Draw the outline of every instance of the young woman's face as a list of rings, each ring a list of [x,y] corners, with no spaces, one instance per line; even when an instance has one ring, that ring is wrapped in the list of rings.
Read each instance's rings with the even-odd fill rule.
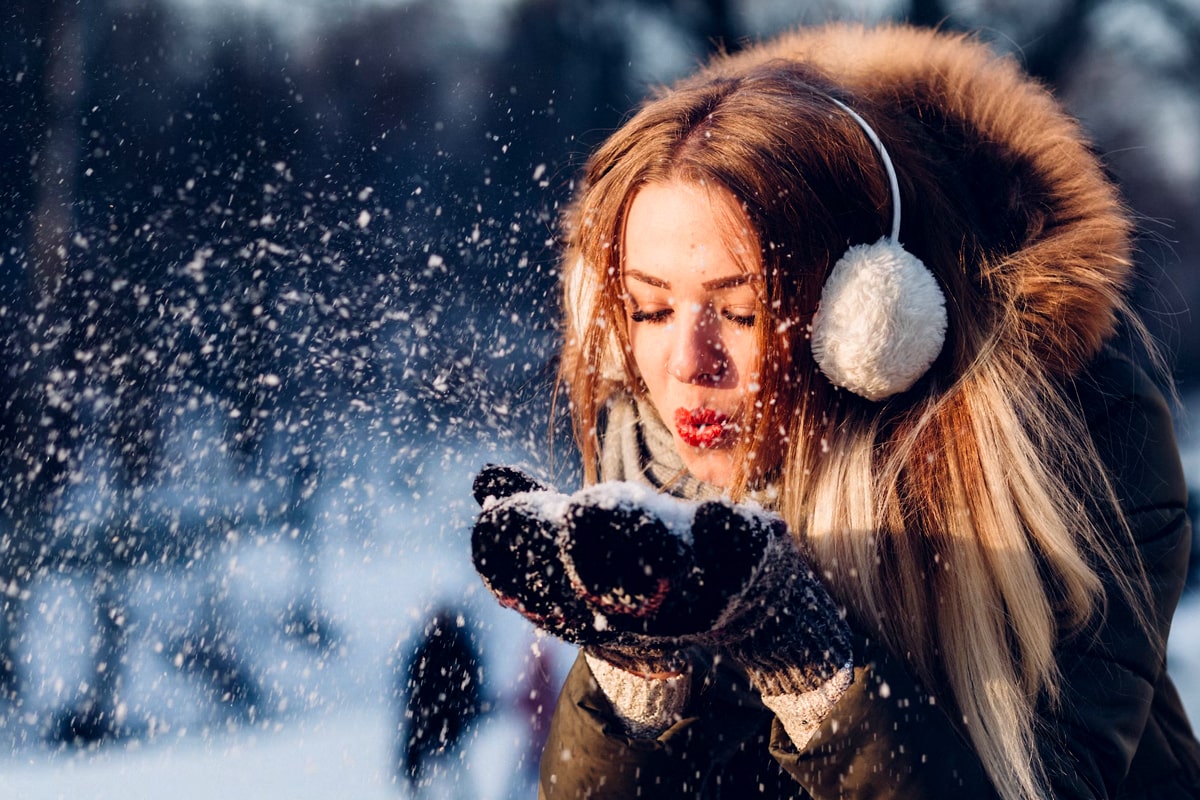
[[[623,277],[628,333],[634,361],[656,410],[673,433],[675,445],[689,471],[699,479],[724,487],[732,482],[734,450],[759,390],[760,349],[755,329],[762,288],[761,263],[739,202],[724,188],[675,181],[649,184],[638,190],[628,212],[624,237]]]

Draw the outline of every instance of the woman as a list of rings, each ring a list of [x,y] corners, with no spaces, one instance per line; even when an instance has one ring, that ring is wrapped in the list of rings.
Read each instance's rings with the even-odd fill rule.
[[[1190,538],[1184,483],[1165,402],[1146,375],[1117,350],[1119,329],[1146,338],[1129,305],[1131,220],[1078,128],[1040,85],[969,37],[906,28],[835,25],[796,33],[712,64],[653,98],[594,154],[567,222],[564,383],[591,487],[566,497],[514,470],[489,467],[477,480],[476,566],[500,601],[583,650],[560,697],[540,773],[544,797],[723,796],[826,797],[1200,797],[1200,752],[1165,667],[1165,643],[1185,574]]]

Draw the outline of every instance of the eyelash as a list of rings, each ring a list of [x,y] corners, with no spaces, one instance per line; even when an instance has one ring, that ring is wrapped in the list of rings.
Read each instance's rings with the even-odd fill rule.
[[[631,321],[637,323],[643,322],[653,324],[657,324],[665,322],[672,312],[670,308],[650,312],[639,310],[631,310],[630,315]],[[756,320],[755,315],[738,315],[727,312],[722,312],[722,316],[728,321],[740,327],[752,327]]]
[[[665,322],[671,313],[671,309],[664,309],[652,312],[649,312],[635,309],[630,312],[630,320],[638,323],[647,322],[652,324]]]

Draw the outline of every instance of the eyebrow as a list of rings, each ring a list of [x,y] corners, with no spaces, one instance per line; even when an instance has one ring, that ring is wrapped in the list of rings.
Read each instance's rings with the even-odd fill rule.
[[[705,282],[701,285],[706,291],[721,290],[737,287],[754,281],[757,276],[752,273],[739,273],[734,275],[718,278]],[[661,279],[636,270],[626,270],[625,277],[659,288],[666,289],[671,289],[670,283]]]

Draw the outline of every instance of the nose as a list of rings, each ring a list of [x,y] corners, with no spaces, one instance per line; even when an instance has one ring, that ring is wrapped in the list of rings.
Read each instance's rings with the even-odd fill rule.
[[[725,348],[720,337],[720,328],[711,309],[691,308],[689,314],[679,314],[667,366],[668,373],[678,381],[691,384],[714,384],[723,377],[728,365]]]

